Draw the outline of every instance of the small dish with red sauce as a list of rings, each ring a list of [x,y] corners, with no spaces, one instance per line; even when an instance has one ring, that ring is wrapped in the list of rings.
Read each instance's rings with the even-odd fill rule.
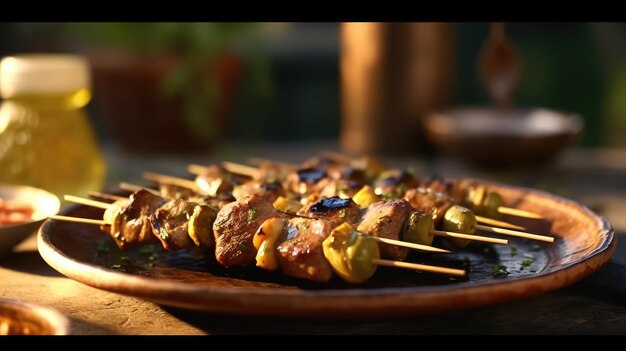
[[[18,185],[0,185],[0,257],[10,252],[14,246],[36,231],[46,218],[57,213],[60,208],[60,200],[54,195],[44,190],[28,186]]]

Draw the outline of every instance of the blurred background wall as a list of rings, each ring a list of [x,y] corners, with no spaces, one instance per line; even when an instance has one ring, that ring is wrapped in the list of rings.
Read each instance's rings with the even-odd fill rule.
[[[246,56],[254,67],[247,64],[241,69],[240,80],[224,133],[227,140],[274,140],[333,139],[338,137],[341,123],[339,68],[340,40],[338,23],[269,23],[253,26],[254,41],[235,41],[235,51],[250,51],[248,47],[254,47],[254,54]],[[520,49],[523,67],[523,74],[516,93],[516,100],[519,105],[540,106],[579,113],[585,119],[585,133],[579,144],[586,147],[605,146],[626,146],[626,118],[626,25],[622,23],[511,23],[507,25],[508,34]],[[104,40],[93,33],[98,24],[82,23],[1,23],[0,28],[0,55],[34,52],[101,52],[106,47],[115,46],[115,40],[125,41],[124,32],[114,33]],[[476,60],[489,28],[487,23],[453,23],[452,40],[455,56],[451,66],[453,80],[450,103],[462,105],[487,104],[489,99],[476,75]],[[109,141],[114,134],[101,105],[96,90],[96,98],[90,106],[90,115],[102,141]],[[124,42],[125,46],[145,44],[144,50],[158,51],[162,38],[164,51],[175,49],[163,36],[170,35],[166,31],[143,33],[144,40]],[[199,42],[207,37],[198,32]]]

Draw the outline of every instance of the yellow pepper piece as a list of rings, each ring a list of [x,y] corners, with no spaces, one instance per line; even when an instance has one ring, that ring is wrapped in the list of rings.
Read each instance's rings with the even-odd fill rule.
[[[364,185],[353,197],[353,201],[362,208],[367,208],[372,204],[381,200],[380,196],[376,194],[375,189],[368,185]]]
[[[261,226],[253,238],[253,246],[257,249],[256,262],[256,266],[265,269],[275,271],[278,267],[278,263],[276,255],[276,250],[275,246],[276,242],[283,232],[288,219],[274,217],[265,221]]]
[[[284,212],[295,213],[299,211],[303,206],[302,204],[295,200],[285,197],[281,196],[277,198],[273,204],[275,208],[279,210]]]

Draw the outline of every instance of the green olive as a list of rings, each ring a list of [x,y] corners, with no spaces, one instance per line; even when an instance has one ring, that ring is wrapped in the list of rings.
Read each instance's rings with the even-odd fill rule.
[[[454,205],[445,212],[443,220],[443,230],[467,234],[474,234],[477,222],[473,212],[467,208],[458,205]],[[459,247],[466,247],[471,241],[464,239],[450,238],[450,242]]]
[[[323,249],[324,255],[329,262],[333,270],[342,278],[348,282],[353,283],[360,283],[365,281],[371,277],[376,271],[376,266],[371,260],[380,258],[380,253],[377,242],[369,236],[358,232],[347,223],[343,223],[332,231],[330,235],[323,241]]]
[[[215,246],[214,244],[213,223],[217,215],[217,210],[207,205],[197,205],[194,209],[193,213],[189,218],[187,230],[190,237],[198,247],[211,247]]]
[[[484,199],[487,191],[484,186],[479,185],[477,186],[471,186],[467,189],[465,198],[464,205],[476,213],[483,213],[484,203]]]
[[[498,209],[499,207],[503,206],[504,202],[502,198],[499,193],[492,191],[488,191],[483,202],[484,215],[491,218],[497,218],[499,214]]]
[[[402,234],[403,240],[414,243],[424,245],[431,245],[433,241],[434,235],[432,234],[433,224],[433,220],[432,216],[420,211],[415,211],[410,214],[409,217],[405,223]]]

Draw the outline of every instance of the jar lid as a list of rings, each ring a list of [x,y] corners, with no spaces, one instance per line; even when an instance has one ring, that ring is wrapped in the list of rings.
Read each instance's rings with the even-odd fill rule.
[[[4,57],[0,62],[0,97],[8,98],[23,94],[62,93],[71,93],[90,87],[90,75],[87,61],[79,56],[64,54],[30,54]]]

